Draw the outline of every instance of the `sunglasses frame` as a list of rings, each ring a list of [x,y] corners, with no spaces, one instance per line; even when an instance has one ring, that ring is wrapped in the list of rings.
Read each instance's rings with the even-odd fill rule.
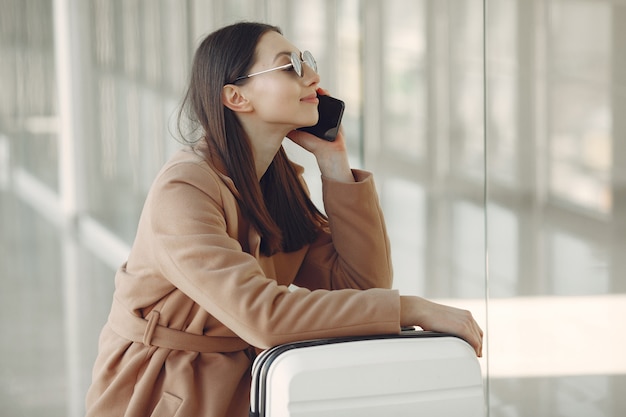
[[[313,56],[310,51],[306,50],[301,53],[301,55],[293,51],[290,55],[290,63],[276,67],[253,73],[243,76],[236,78],[233,83],[255,76],[278,70],[285,69],[292,67],[296,73],[299,77],[303,77],[304,72],[303,70],[302,63],[306,64],[317,73],[317,64]]]

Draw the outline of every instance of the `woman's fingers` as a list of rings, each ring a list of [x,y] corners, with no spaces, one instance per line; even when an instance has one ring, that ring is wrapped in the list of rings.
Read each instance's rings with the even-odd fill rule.
[[[482,330],[472,316],[471,312],[464,310],[459,310],[453,307],[443,306],[450,310],[447,313],[460,316],[457,318],[460,320],[458,332],[452,327],[451,331],[448,331],[461,337],[469,343],[473,347],[478,357],[482,356],[482,344],[483,334]]]
[[[477,356],[482,357],[483,331],[473,317],[471,312],[453,307],[435,303],[419,297],[403,296],[401,299],[401,325],[417,325],[426,330],[448,333],[453,334],[462,338],[470,344],[476,352]]]

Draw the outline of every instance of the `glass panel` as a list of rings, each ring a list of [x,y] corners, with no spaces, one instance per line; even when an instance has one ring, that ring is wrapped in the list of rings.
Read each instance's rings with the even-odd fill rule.
[[[550,263],[547,275],[552,278],[551,287],[546,292],[558,295],[588,295],[605,294],[610,291],[610,283],[607,268],[607,254],[602,246],[598,246],[594,241],[584,237],[580,237],[560,231],[554,231],[548,233],[549,239],[548,252],[549,256],[548,261]]]
[[[489,216],[488,221],[489,228],[494,231],[489,235],[489,261],[490,291],[489,295],[492,297],[511,297],[517,295],[524,290],[520,286],[529,284],[526,280],[520,283],[519,268],[519,259],[520,253],[518,244],[520,233],[519,220],[514,212],[505,207],[494,204],[489,205]]]
[[[518,54],[525,48],[518,36],[518,17],[516,0],[502,0],[488,3],[490,20],[488,28],[489,36],[489,71],[486,97],[489,115],[489,130],[490,134],[489,149],[489,157],[492,162],[490,168],[493,179],[513,185],[521,180],[516,154],[521,151],[518,144],[519,122],[520,114],[518,104],[520,83],[523,79],[518,75]]]
[[[65,328],[62,277],[61,235],[57,229],[31,207],[8,193],[2,193],[0,200],[0,273],[3,288],[0,292],[0,328],[3,334],[0,344],[0,380],[3,387],[0,391],[0,403],[4,415],[21,415],[67,417],[66,390],[66,368],[64,334]]]
[[[554,197],[580,208],[589,209],[602,214],[610,214],[612,203],[610,180],[611,164],[611,144],[612,146],[610,95],[604,84],[595,85],[559,78],[553,84],[551,99],[552,129],[550,140],[550,189]]]
[[[427,43],[426,10],[424,1],[406,0],[393,0],[386,2],[383,11],[383,52],[382,56],[383,66],[382,80],[383,96],[383,113],[382,118],[385,135],[382,145],[385,151],[395,153],[402,157],[416,160],[425,158],[426,135],[430,127],[428,121],[429,109],[427,105]]]
[[[0,49],[2,57],[0,64],[0,97],[0,131],[6,134],[14,153],[14,164],[22,168],[55,192],[59,189],[58,167],[56,101],[57,97],[55,88],[54,29],[50,17],[52,13],[52,4],[48,1],[12,1],[3,3],[0,33]]]
[[[332,94],[342,99],[346,104],[342,122],[350,155],[355,161],[355,166],[362,163],[362,87],[363,83],[362,72],[362,44],[360,14],[360,0],[343,0],[338,2],[336,15],[337,23],[337,49],[334,55],[335,64],[333,69],[335,73],[335,83],[332,87]]]
[[[626,411],[622,393],[626,384],[626,361],[623,354],[626,306],[625,283],[626,214],[624,200],[626,149],[621,143],[626,131],[623,121],[625,64],[622,51],[626,38],[626,7],[607,0],[543,0],[534,2],[516,1],[489,1],[488,59],[488,181],[490,185],[487,225],[489,232],[489,399],[491,416],[534,415],[591,416],[619,416]]]
[[[476,204],[466,201],[453,202],[451,218],[452,233],[450,251],[450,265],[453,269],[450,274],[450,287],[444,296],[456,298],[470,298],[476,300],[483,300],[485,295],[484,250],[484,210],[481,204]],[[479,313],[474,310],[474,314]]]
[[[384,2],[353,0],[197,0],[185,2],[171,0],[0,0],[0,87],[0,162],[8,160],[12,166],[0,174],[0,240],[5,258],[0,264],[3,277],[18,277],[4,297],[33,298],[44,308],[24,313],[18,330],[5,320],[1,328],[19,339],[25,334],[54,335],[44,347],[50,363],[32,357],[44,352],[42,346],[27,349],[27,362],[7,365],[10,372],[0,375],[0,385],[12,387],[11,398],[0,392],[0,405],[10,404],[12,414],[83,416],[84,394],[89,382],[99,332],[110,305],[114,271],[132,241],[146,193],[158,169],[179,144],[169,134],[174,131],[175,112],[186,84],[190,58],[200,35],[237,20],[264,20],[271,12],[294,45],[312,51],[318,59],[323,86],[347,102],[344,122],[352,164],[373,170],[391,237],[396,284],[404,293],[428,296],[470,309],[484,323],[483,100],[482,0],[427,1],[399,0]],[[53,41],[53,11],[67,13],[72,39],[82,40],[68,55],[80,63],[80,87],[74,93],[85,117],[76,129],[77,188],[78,214],[67,215],[54,200],[52,210],[24,202],[12,192],[14,164],[52,186],[57,180],[55,85]],[[490,99],[500,115],[495,124],[505,157],[511,159],[517,135],[516,106],[508,103],[520,94],[516,83],[507,78],[513,70],[507,66],[493,81],[499,83]],[[521,282],[521,251],[516,246],[499,252],[507,257],[496,262],[505,290],[512,294],[516,279]],[[525,228],[503,208],[497,224],[503,232],[523,235]],[[314,198],[320,195],[315,160],[304,160]],[[498,15],[505,20],[504,27],[515,27],[511,11],[504,6]],[[5,210],[5,192],[18,200],[17,208]],[[515,37],[503,39],[500,50],[509,52]],[[366,132],[363,126],[374,119],[380,132]],[[515,172],[515,163],[502,162],[501,170]],[[572,249],[558,240],[557,250]],[[30,124],[20,124],[27,113]],[[579,253],[591,253],[574,245]]]
[[[162,12],[163,32],[167,35],[162,37],[161,51],[160,54],[166,57],[163,61],[163,86],[172,93],[172,96],[178,99],[179,93],[185,89],[188,77],[188,65],[185,64],[190,57],[192,48],[188,33],[187,26],[189,23],[189,18],[187,8],[182,6],[179,0],[162,0]]]
[[[551,161],[550,189],[554,196],[576,206],[603,214],[610,213],[612,204],[610,180],[612,147],[610,82],[611,78],[611,5],[607,2],[578,1],[574,2],[554,2],[550,9],[550,35],[553,57],[550,61],[552,70],[553,86],[550,97],[550,113],[552,117],[550,136],[550,157]]]
[[[186,82],[188,63],[186,12],[184,8],[174,6],[171,1],[150,2],[137,0],[117,2],[94,0],[92,5],[93,33],[95,55],[92,70],[94,96],[86,98],[94,107],[92,129],[86,133],[95,140],[85,143],[87,202],[89,213],[127,243],[132,242],[143,200],[156,173],[171,151],[176,148],[170,132],[174,132],[176,107],[173,102],[179,103]],[[174,46],[176,40],[181,43]]]
[[[232,23],[243,20],[264,20],[259,18],[262,15],[261,10],[263,7],[265,2],[256,0],[233,0],[229,1],[213,1],[213,9],[223,8],[223,23],[225,24]]]
[[[450,13],[450,88],[450,165],[454,175],[463,177],[468,176],[479,181],[483,178],[484,165],[483,86],[483,9],[482,0],[456,0],[451,2]]]
[[[427,294],[426,272],[428,248],[433,244],[425,239],[428,235],[427,224],[427,202],[424,189],[418,184],[398,178],[391,178],[386,181],[381,198],[383,202],[383,209],[387,223],[389,237],[393,250],[393,257],[395,274],[394,285],[410,294]]]

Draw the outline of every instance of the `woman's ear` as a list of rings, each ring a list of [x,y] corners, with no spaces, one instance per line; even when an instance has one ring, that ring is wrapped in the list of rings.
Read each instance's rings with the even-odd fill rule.
[[[243,94],[239,86],[232,84],[228,84],[223,87],[222,92],[222,101],[224,105],[233,111],[238,112],[248,112],[253,109],[252,104]]]

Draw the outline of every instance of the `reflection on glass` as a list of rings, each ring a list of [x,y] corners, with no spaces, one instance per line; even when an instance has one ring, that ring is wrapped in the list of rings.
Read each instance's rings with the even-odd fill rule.
[[[618,83],[623,73],[623,50],[626,12],[612,1],[548,0],[535,2],[513,1],[490,1],[489,49],[489,124],[488,139],[489,183],[493,186],[488,207],[490,288],[490,408],[492,416],[522,415],[619,416],[626,412],[626,404],[620,394],[626,383],[626,362],[622,352],[624,344],[624,260],[626,213],[620,196],[625,177],[620,174],[626,155],[619,143],[624,134],[623,125],[617,122],[623,112],[623,84]]]
[[[391,0],[386,3],[387,7],[383,8],[383,72],[382,83],[384,94],[384,100],[382,120],[384,124],[385,137],[383,145],[387,151],[393,152],[406,158],[424,158],[426,135],[428,131],[427,82],[426,60],[427,46],[425,2],[410,0]]]
[[[611,212],[611,147],[612,139],[609,91],[604,87],[567,79],[555,81],[552,90],[552,134],[550,138],[550,159],[551,163],[550,178],[550,189],[555,196],[576,206],[592,210],[605,215]]]
[[[611,187],[611,171],[612,123],[610,90],[611,74],[611,8],[607,2],[556,2],[550,6],[550,37],[552,55],[549,60],[553,73],[550,94],[551,129],[550,134],[550,191],[557,197],[573,205],[605,215],[610,213],[612,208]]]
[[[477,180],[482,180],[484,172],[484,147],[483,104],[484,97],[483,56],[483,2],[479,0],[454,0],[449,12],[450,38],[450,134],[450,165],[457,175],[464,176],[468,175]]]
[[[58,158],[57,92],[55,86],[54,28],[50,16],[52,12],[52,2],[29,3],[12,1],[2,5],[0,25],[0,131],[5,132],[10,139],[15,165],[55,192],[59,190]],[[27,23],[26,16],[30,16]]]
[[[394,287],[399,289],[403,292],[411,294],[425,294],[425,283],[426,279],[425,268],[426,262],[425,255],[427,251],[426,245],[433,243],[426,240],[427,233],[426,224],[434,218],[428,219],[426,211],[427,203],[424,189],[417,184],[397,178],[388,178],[384,185],[384,192],[382,198],[384,204],[383,208],[386,218],[394,220],[388,222],[388,232],[393,250],[393,267],[395,271],[400,271],[394,277]],[[406,233],[408,229],[412,233]]]

